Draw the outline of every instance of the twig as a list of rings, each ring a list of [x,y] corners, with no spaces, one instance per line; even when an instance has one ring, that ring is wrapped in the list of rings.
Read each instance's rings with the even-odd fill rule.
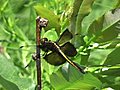
[[[48,23],[48,20],[47,20],[43,18],[40,18],[39,15],[36,19],[36,60],[35,58],[36,62],[37,74],[37,86],[38,90],[41,90],[42,89],[41,78],[41,63],[40,50],[40,42],[41,36],[40,38],[41,34],[40,36],[42,29],[42,27],[46,27]]]

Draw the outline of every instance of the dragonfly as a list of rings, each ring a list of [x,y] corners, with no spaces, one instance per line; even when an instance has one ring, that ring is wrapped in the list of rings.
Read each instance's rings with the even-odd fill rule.
[[[46,53],[42,55],[46,62],[47,62],[52,65],[57,66],[64,64],[66,62],[67,62],[80,71],[80,72],[85,73],[83,69],[77,64],[70,59],[69,57],[74,57],[77,53],[76,49],[73,44],[69,42],[73,37],[72,33],[67,29],[60,35],[60,36],[58,40],[54,41],[49,40],[46,38],[41,38],[41,41],[40,48]],[[35,46],[33,45],[29,45],[25,46],[20,46],[19,50],[22,49],[24,50],[24,47]],[[25,68],[29,66],[31,62],[31,60],[28,65],[25,66]],[[36,56],[34,55],[33,55],[33,56],[34,61]],[[15,49],[17,52],[18,47],[17,49]]]
[[[73,44],[69,42],[73,37],[72,33],[67,29],[60,35],[60,37],[57,41],[53,42],[54,41],[49,40],[46,38],[42,38],[41,41],[40,47],[45,53],[43,57],[48,63],[52,65],[57,66],[64,64],[66,61],[81,72],[84,73],[85,73],[82,68],[77,65],[76,63],[69,59],[69,57],[74,57],[77,53],[76,49]],[[33,55],[33,59],[36,60],[36,55]]]

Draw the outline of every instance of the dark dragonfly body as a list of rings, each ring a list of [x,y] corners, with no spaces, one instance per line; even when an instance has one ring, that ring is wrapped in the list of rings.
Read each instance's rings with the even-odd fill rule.
[[[65,30],[57,41],[55,42],[52,41],[47,39],[48,38],[43,38],[41,39],[41,43],[40,48],[44,51],[45,51],[44,59],[50,64],[56,66],[60,65],[65,63],[66,61],[74,67],[78,69],[80,72],[84,73],[83,69],[81,68],[75,63],[68,58],[68,56],[71,57],[75,56],[77,53],[76,48],[69,42],[67,42],[71,39],[72,39],[73,36],[72,35],[69,31],[68,29],[66,30]],[[62,44],[62,45],[61,47],[59,44]],[[61,43],[65,43],[63,44]]]

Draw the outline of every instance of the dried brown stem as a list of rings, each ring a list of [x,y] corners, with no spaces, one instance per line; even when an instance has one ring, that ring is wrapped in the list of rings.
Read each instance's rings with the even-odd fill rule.
[[[42,27],[46,27],[48,23],[48,20],[47,20],[43,18],[40,18],[39,15],[36,19],[36,61],[37,75],[37,86],[38,90],[41,90],[42,89],[41,76],[41,63],[40,50],[40,42],[41,36],[40,38],[41,34],[40,36],[42,29]]]

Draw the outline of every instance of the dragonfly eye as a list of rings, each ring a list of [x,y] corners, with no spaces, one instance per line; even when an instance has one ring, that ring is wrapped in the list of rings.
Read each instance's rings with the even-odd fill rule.
[[[41,43],[46,43],[44,42],[49,40],[46,38],[42,38],[41,41]]]
[[[43,41],[48,41],[48,39],[46,38],[42,38]]]

